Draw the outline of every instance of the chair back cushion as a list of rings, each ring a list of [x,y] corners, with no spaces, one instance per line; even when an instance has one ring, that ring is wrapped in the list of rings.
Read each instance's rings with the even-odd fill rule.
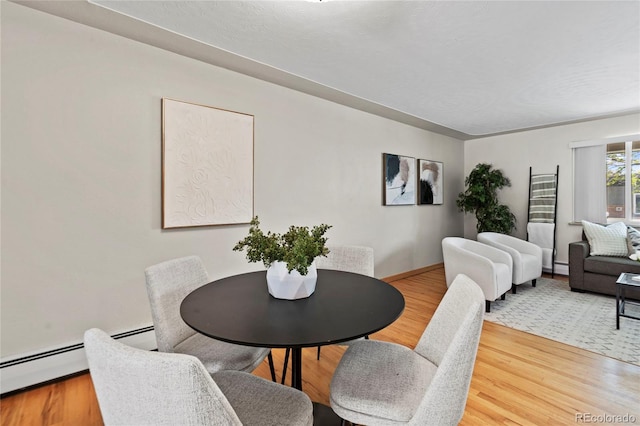
[[[110,425],[241,425],[240,420],[224,395],[198,359],[189,355],[152,352],[126,346],[114,340],[100,329],[91,329],[85,332],[84,341],[91,376],[95,389],[104,423]]]
[[[416,346],[415,351],[436,365],[438,369],[413,419],[410,424],[457,424],[463,416],[476,357],[482,327],[484,311],[484,295],[479,286],[465,275],[458,275],[448,290]]]
[[[373,277],[374,275],[374,253],[372,247],[358,246],[337,246],[327,245],[330,252],[326,257],[320,255],[316,260],[316,267],[324,269],[330,269],[356,273]]]
[[[200,258],[195,255],[171,260],[149,267],[145,270],[146,286],[149,298],[153,322],[159,351],[164,352],[173,352],[173,348],[196,333],[182,319],[180,315],[180,305],[183,299],[193,290],[205,284],[210,280]]]

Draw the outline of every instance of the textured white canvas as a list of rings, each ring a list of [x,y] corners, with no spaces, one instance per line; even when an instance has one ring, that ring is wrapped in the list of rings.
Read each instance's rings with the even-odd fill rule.
[[[163,228],[170,228],[227,224],[248,223],[253,215],[253,127],[254,117],[250,115],[163,98]]]

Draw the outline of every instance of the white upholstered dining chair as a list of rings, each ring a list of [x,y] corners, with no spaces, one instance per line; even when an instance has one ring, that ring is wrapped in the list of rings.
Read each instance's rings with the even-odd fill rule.
[[[200,258],[196,256],[189,256],[163,262],[149,267],[145,270],[146,284],[158,348],[159,352],[172,352],[192,355],[201,360],[207,370],[211,373],[223,370],[232,370],[252,372],[267,356],[272,378],[275,382],[275,370],[270,349],[245,346],[220,341],[196,332],[183,321],[180,315],[180,303],[192,291],[209,282],[208,274]]]
[[[513,263],[512,278],[512,293],[516,293],[517,286],[526,282],[531,281],[533,287],[535,287],[537,278],[540,278],[542,274],[542,249],[537,245],[527,241],[508,235],[492,232],[482,232],[477,235],[478,241],[504,251],[510,255]]]
[[[103,331],[95,328],[85,331],[84,342],[91,378],[93,382],[104,424],[109,425],[203,425],[239,426],[260,425],[313,425],[313,406],[308,396],[298,390],[269,381],[245,372],[233,371],[223,371],[210,375],[198,359],[190,355],[155,352],[132,348],[114,340]]]
[[[506,292],[512,287],[512,260],[510,255],[503,251],[477,241],[458,237],[447,237],[442,240],[442,247],[447,287],[451,284],[458,274],[465,274],[478,284],[484,293],[486,302],[486,312],[490,311],[491,302],[500,297],[504,300]]]
[[[484,295],[480,287],[467,276],[458,275],[450,286],[414,349],[388,342],[370,340],[362,341],[350,345],[338,364],[330,385],[330,401],[332,409],[343,419],[356,424],[373,425],[453,426],[458,424],[464,412],[483,323]]]
[[[351,245],[326,245],[330,252],[325,256],[321,256],[316,259],[316,267],[322,269],[330,269],[361,274],[374,277],[374,252],[372,247]]]
[[[326,245],[330,252],[325,256],[320,256],[315,260],[317,269],[329,269],[355,273],[372,277],[374,276],[374,253],[373,248],[365,246],[351,245]],[[285,353],[285,359],[283,368],[282,383],[284,383],[290,351],[288,348]],[[340,345],[347,345],[362,339],[356,339],[351,341],[341,342]],[[320,360],[321,347],[317,346],[317,359]]]

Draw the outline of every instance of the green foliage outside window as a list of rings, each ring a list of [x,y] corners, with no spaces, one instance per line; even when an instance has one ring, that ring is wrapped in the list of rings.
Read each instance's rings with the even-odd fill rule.
[[[624,152],[607,152],[607,162],[606,181],[607,187],[614,186],[624,186],[626,178],[626,168],[625,153]],[[632,179],[632,193],[640,193],[640,151],[634,150],[632,153],[632,162],[631,160],[632,171],[631,175]]]

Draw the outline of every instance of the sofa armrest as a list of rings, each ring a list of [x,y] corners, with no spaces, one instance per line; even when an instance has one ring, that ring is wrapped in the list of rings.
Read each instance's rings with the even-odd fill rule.
[[[584,289],[584,261],[590,254],[590,247],[588,241],[579,241],[577,242],[573,242],[569,244],[569,281],[571,289]]]

